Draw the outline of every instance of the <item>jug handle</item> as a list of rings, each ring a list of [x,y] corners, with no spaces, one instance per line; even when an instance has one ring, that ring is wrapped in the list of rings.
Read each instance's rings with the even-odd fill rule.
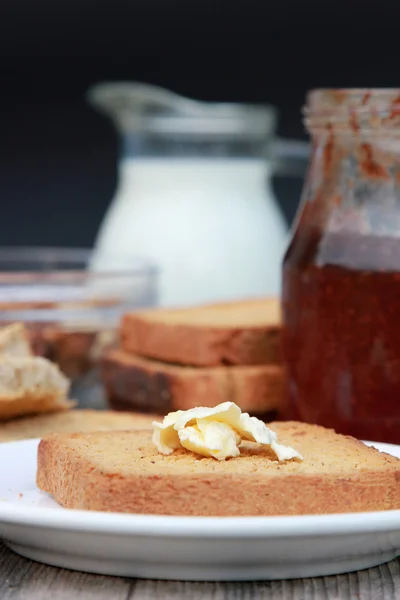
[[[272,159],[273,173],[275,175],[283,175],[295,177],[304,177],[306,172],[311,152],[311,144],[305,141],[281,138],[277,138],[274,142],[273,147]]]

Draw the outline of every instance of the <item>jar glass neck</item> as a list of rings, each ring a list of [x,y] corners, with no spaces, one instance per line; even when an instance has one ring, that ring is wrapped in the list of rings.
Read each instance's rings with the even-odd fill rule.
[[[368,135],[335,134],[330,131],[313,135],[313,162],[318,164],[318,170],[326,179],[343,176],[343,173],[351,173],[354,179],[368,181],[377,185],[394,180],[400,181],[400,137]]]
[[[312,91],[308,94],[306,107],[303,109],[305,124],[310,133],[314,135],[318,132],[328,131],[340,135],[372,136],[389,137],[400,136],[400,89],[321,89]]]
[[[303,208],[301,219],[314,227],[329,233],[338,232],[351,232],[360,235],[397,235],[400,230],[400,146],[400,139],[394,138],[366,137],[326,134],[314,136],[312,157],[307,180],[303,193]]]

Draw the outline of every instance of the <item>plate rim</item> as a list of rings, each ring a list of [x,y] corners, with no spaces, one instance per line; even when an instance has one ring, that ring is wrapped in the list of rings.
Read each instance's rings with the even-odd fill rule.
[[[400,532],[400,510],[312,515],[287,516],[203,517],[114,513],[71,509],[59,507],[40,508],[24,504],[20,506],[5,500],[0,502],[0,525],[16,525],[50,529],[66,532],[75,532],[96,533],[127,536],[140,535],[148,537],[221,538],[244,538],[311,537],[334,536],[354,534]],[[6,442],[0,446],[20,445],[37,446],[41,439],[31,439]],[[400,445],[366,441],[367,445],[373,445],[385,452],[389,452],[390,448],[397,448],[400,452]]]

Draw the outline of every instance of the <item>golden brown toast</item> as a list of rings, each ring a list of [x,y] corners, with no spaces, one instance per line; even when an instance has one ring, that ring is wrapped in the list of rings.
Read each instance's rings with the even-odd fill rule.
[[[23,417],[0,424],[0,443],[10,441],[34,438],[39,438],[52,433],[71,432],[87,432],[129,429],[150,428],[153,420],[158,417],[151,415],[145,415],[138,413],[117,412],[113,411],[81,410],[73,410],[61,412]]]
[[[280,365],[237,366],[226,367],[222,366],[198,368],[173,365],[139,357],[119,350],[113,350],[105,354],[101,362],[101,372],[108,396],[113,407],[121,409],[142,410],[164,414],[177,409],[184,410],[198,406],[215,406],[226,401],[234,401],[243,411],[258,415],[282,410],[286,399],[284,370]]]
[[[239,365],[254,365],[275,363],[280,362],[280,305],[278,297],[181,309],[154,309],[129,313],[123,317],[121,325],[121,348],[127,352],[167,362],[196,366]]]
[[[241,456],[224,461],[199,456],[182,448],[167,456],[159,454],[151,440],[152,430],[108,432],[89,434],[64,434],[49,436],[40,442],[38,453],[37,486],[50,494],[64,507],[89,510],[172,515],[204,515],[227,516],[256,515],[295,515],[389,510],[400,508],[400,460],[369,447],[353,438],[340,435],[318,426],[292,422],[269,424],[278,434],[279,442],[292,446],[303,455],[304,461],[278,462],[269,451],[248,442],[241,445]]]

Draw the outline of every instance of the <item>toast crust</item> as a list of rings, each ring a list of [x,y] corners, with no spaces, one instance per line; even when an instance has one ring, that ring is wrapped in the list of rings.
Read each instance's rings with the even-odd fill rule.
[[[342,436],[318,426],[289,422],[269,425],[278,433],[280,442],[293,446],[303,454],[304,461],[275,462],[267,450],[256,449],[250,444],[245,444],[240,457],[222,462],[198,456],[181,448],[169,456],[160,455],[151,442],[151,431],[107,432],[88,434],[53,435],[41,440],[38,451],[37,486],[52,495],[59,504],[68,508],[146,514],[203,516],[267,516],[342,513],[400,509],[400,460],[366,446],[353,438]]]
[[[162,361],[186,365],[199,366],[276,364],[281,361],[280,322],[280,307],[278,298],[265,298],[256,300],[212,305],[192,308],[163,310],[155,309],[124,314],[121,324],[121,348],[127,352]]]

